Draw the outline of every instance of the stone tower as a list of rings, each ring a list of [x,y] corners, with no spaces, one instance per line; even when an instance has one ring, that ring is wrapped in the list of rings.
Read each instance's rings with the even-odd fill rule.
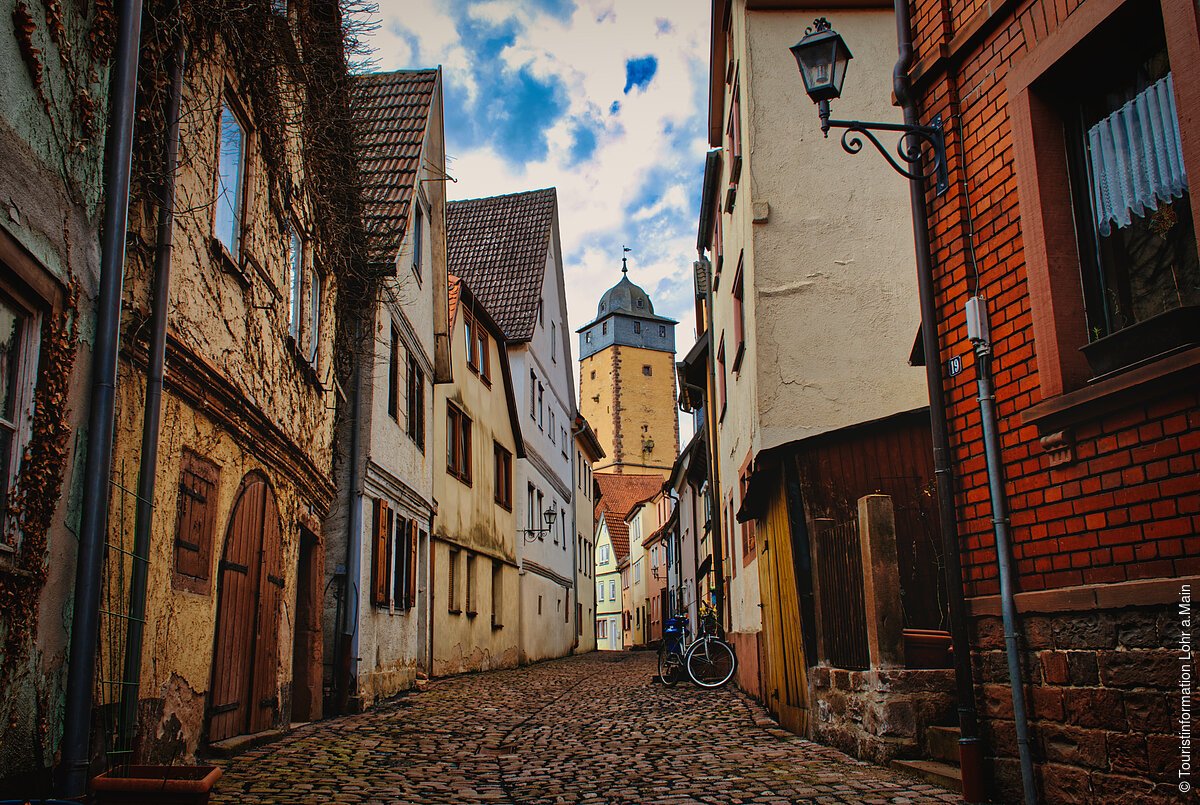
[[[593,467],[596,471],[634,474],[657,473],[668,475],[678,452],[679,434],[676,401],[674,320],[656,315],[648,293],[628,279],[628,268],[623,259],[622,279],[601,297],[595,319],[577,331],[580,339],[580,411],[592,426],[607,456]]]

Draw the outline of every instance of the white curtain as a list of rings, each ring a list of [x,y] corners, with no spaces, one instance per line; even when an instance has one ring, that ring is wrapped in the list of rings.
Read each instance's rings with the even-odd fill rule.
[[[1093,179],[1093,204],[1097,227],[1102,236],[1108,236],[1114,224],[1119,228],[1128,226],[1135,215],[1140,217],[1157,208],[1158,204],[1181,196],[1188,188],[1183,162],[1172,77],[1170,73],[1089,129],[1090,162]]]

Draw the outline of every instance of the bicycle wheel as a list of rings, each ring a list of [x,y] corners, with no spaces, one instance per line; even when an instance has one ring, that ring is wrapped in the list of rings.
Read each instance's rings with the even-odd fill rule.
[[[726,684],[732,677],[736,669],[736,658],[732,649],[728,644],[716,638],[708,637],[696,642],[689,650],[686,657],[686,665],[688,674],[694,683],[704,688],[715,688]]]
[[[677,651],[669,648],[665,644],[659,647],[658,656],[658,670],[661,683],[668,687],[674,686],[679,680],[683,672],[682,659]]]

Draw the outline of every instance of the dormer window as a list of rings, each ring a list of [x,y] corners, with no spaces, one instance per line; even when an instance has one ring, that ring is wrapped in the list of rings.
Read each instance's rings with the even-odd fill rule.
[[[644,300],[638,298],[637,303],[637,307],[640,309],[644,308]]]

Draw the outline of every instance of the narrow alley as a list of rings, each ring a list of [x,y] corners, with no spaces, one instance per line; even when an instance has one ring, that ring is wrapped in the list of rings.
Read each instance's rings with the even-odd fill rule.
[[[229,762],[212,798],[217,803],[345,802],[352,803],[638,803],[921,803],[958,801],[959,796],[857,760],[779,729],[760,706],[732,688],[706,692],[686,684],[668,690],[652,682],[655,655],[648,653],[594,653],[534,665],[524,669],[467,675],[433,682],[427,689],[400,697],[365,714],[324,721],[296,729],[282,741],[247,752]]]

